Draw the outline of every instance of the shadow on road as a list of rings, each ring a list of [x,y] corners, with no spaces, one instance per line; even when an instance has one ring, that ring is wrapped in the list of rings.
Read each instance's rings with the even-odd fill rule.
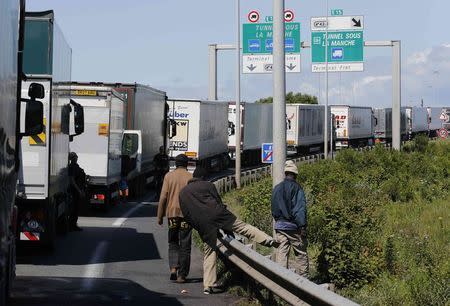
[[[84,227],[82,232],[71,233],[66,236],[59,239],[56,246],[55,251],[51,252],[41,248],[37,248],[31,245],[21,245],[18,249],[17,264],[46,265],[83,265],[90,264],[160,259],[160,255],[153,234],[136,232],[136,229],[121,227],[116,228],[110,227]],[[99,249],[100,244],[105,247]]]
[[[10,305],[37,305],[41,306],[60,305],[80,306],[101,305],[115,306],[130,305],[136,306],[161,305],[183,305],[177,299],[157,292],[151,291],[131,281],[122,279],[93,279],[58,277],[18,277],[15,281]],[[92,285],[86,288],[86,280]]]

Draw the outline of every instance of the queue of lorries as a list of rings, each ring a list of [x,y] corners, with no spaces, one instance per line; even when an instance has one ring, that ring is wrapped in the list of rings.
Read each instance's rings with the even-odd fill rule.
[[[3,305],[9,293],[15,269],[15,252],[16,240],[53,247],[57,232],[67,233],[71,195],[69,189],[68,152],[77,152],[79,165],[85,170],[88,177],[87,199],[92,206],[107,207],[117,202],[120,179],[127,179],[132,195],[137,196],[144,194],[146,186],[154,181],[155,167],[153,160],[162,147],[172,158],[182,153],[189,157],[191,168],[200,165],[212,171],[228,168],[235,157],[236,129],[241,128],[242,164],[250,166],[261,162],[261,143],[272,143],[272,104],[242,103],[240,109],[242,121],[239,128],[235,122],[236,106],[234,102],[184,99],[169,99],[165,92],[137,83],[76,82],[71,79],[72,51],[55,19],[53,11],[37,12],[25,12],[25,0],[5,0],[0,2],[0,111],[0,273],[0,305]],[[336,105],[329,108],[329,124],[333,126],[333,141],[336,148],[371,145],[375,142],[389,142],[392,136],[392,109]],[[324,142],[324,105],[291,104],[286,107],[287,150],[289,154],[304,154],[322,151]],[[450,109],[436,108],[404,107],[401,113],[402,138],[406,139],[420,133],[434,135],[442,126],[441,115]]]

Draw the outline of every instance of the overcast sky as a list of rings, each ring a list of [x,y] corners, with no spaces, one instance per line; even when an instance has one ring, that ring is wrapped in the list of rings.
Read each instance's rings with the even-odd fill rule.
[[[57,20],[73,50],[73,81],[137,82],[166,90],[169,97],[196,98],[206,98],[208,93],[208,43],[234,43],[236,30],[235,0],[130,0],[126,1],[110,0],[27,0],[27,11],[36,11],[53,9]],[[448,13],[450,9],[450,1],[440,0],[414,1],[400,0],[329,0],[329,7],[343,9],[345,15],[365,15],[364,40],[402,40],[402,105],[418,105],[423,97],[425,105],[450,105],[450,39],[447,34],[450,24]],[[330,73],[329,96],[330,103],[377,106],[387,106],[391,104],[391,48],[365,48],[365,71],[361,73]],[[302,92],[320,96],[323,102],[325,93],[324,76],[311,72],[310,51],[303,49],[302,54],[302,73],[287,75],[287,91]],[[310,42],[309,20],[313,16],[326,15],[325,0],[286,0],[286,7],[294,11],[296,21],[301,23],[301,39]],[[233,50],[219,53],[219,99],[234,99],[234,88],[235,64]],[[272,75],[242,75],[242,99],[250,102],[272,94]],[[241,0],[241,23],[245,22],[249,10],[258,10],[261,16],[272,15],[272,0]]]

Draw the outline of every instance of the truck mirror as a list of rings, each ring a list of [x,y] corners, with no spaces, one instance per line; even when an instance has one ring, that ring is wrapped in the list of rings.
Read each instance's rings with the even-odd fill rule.
[[[75,131],[76,135],[79,135],[83,133],[84,131],[84,107],[79,104],[75,104],[74,107],[74,115]]]
[[[172,138],[176,136],[177,132],[177,124],[175,120],[171,119],[170,120],[170,124],[171,128],[170,130],[170,134],[169,138]]]
[[[71,110],[70,106],[66,104],[62,107],[61,116],[61,131],[62,133],[70,136],[70,114]]]
[[[31,83],[28,90],[28,96],[29,96],[31,100],[42,99],[45,97],[44,85],[37,83]]]
[[[74,112],[74,128],[75,134],[69,136],[71,142],[72,141],[74,137],[84,133],[84,110],[83,106],[78,103],[77,103],[71,99],[69,103],[73,106]]]
[[[27,101],[25,105],[26,105],[25,120],[25,130],[22,136],[27,136],[36,135],[42,133],[44,129],[43,116],[43,103],[39,101]]]

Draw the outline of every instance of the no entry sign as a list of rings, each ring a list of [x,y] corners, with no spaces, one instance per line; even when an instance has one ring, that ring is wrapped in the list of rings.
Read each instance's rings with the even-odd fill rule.
[[[258,22],[260,17],[259,13],[257,11],[253,10],[254,11],[250,11],[249,15],[248,13],[248,18],[249,22],[254,23]]]

